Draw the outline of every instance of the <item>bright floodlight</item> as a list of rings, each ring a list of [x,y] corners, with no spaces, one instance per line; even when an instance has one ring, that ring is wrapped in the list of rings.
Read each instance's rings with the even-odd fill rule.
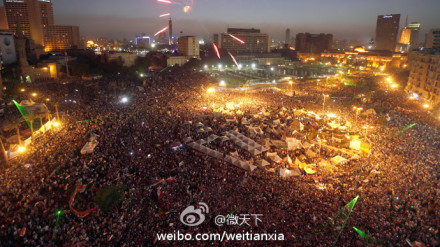
[[[21,145],[18,149],[18,152],[22,153],[23,152],[26,150],[25,147],[21,147]]]
[[[256,68],[256,64],[252,64],[251,66],[253,70],[254,69]]]
[[[215,92],[215,88],[208,88],[207,91],[209,93],[214,93]]]
[[[225,85],[226,87],[226,84],[224,80],[221,80],[220,82],[220,86],[224,87]]]
[[[272,67],[269,69],[272,71],[274,71],[274,68]]]
[[[240,70],[242,68],[242,64],[238,64],[238,69]]]
[[[218,64],[218,69],[222,69],[223,67],[223,65],[222,64]]]
[[[427,104],[422,105],[425,107],[423,108],[429,108],[429,105]]]
[[[121,102],[122,103],[127,103],[128,102],[128,98],[126,97],[122,97]]]
[[[208,67],[208,65],[204,65],[204,68],[207,69]]]

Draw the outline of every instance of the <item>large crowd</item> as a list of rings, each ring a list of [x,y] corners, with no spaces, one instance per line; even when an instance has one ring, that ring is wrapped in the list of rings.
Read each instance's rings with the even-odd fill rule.
[[[9,167],[0,171],[0,246],[41,246],[52,245],[75,246],[96,246],[100,245],[123,246],[237,245],[238,242],[215,243],[158,241],[156,233],[191,232],[238,232],[247,231],[285,234],[285,242],[240,242],[240,245],[321,246],[333,245],[339,227],[326,224],[341,208],[358,195],[358,200],[338,241],[338,246],[366,246],[366,242],[353,230],[353,226],[363,230],[380,245],[403,246],[417,241],[429,246],[440,246],[440,191],[438,187],[440,175],[440,138],[438,124],[424,111],[397,93],[389,92],[366,103],[365,108],[381,107],[386,110],[377,116],[361,118],[355,121],[357,117],[351,108],[344,108],[339,101],[328,101],[325,111],[336,112],[351,120],[355,129],[367,124],[375,128],[365,134],[373,146],[370,156],[342,164],[334,174],[320,173],[286,179],[260,168],[250,172],[196,151],[183,144],[186,137],[196,140],[207,137],[210,133],[198,133],[194,124],[199,122],[212,128],[212,133],[219,135],[231,129],[247,134],[247,128],[239,121],[231,122],[225,121],[232,116],[218,116],[211,105],[220,105],[238,98],[251,99],[250,103],[241,106],[241,113],[231,117],[249,119],[264,108],[271,112],[303,108],[318,112],[322,110],[322,97],[318,96],[309,88],[297,88],[293,98],[272,90],[254,91],[227,91],[207,95],[206,89],[215,79],[197,72],[176,70],[157,75],[146,83],[142,91],[130,81],[120,78],[105,79],[94,85],[85,86],[79,81],[66,86],[41,86],[38,90],[53,102],[60,102],[61,127],[50,131],[35,141],[33,148],[9,162]],[[76,185],[86,185],[85,191],[76,196],[75,207],[83,211],[95,207],[93,199],[101,188],[111,185],[125,185],[127,189],[121,203],[110,212],[96,211],[81,219],[69,209],[69,200]],[[216,226],[213,216],[226,214],[235,210],[239,214],[264,214],[257,226]],[[210,210],[205,223],[196,227],[184,226],[178,217],[185,208],[199,202],[207,203]],[[252,159],[251,155],[238,149],[231,142],[210,144],[225,152],[239,151],[243,159]],[[92,134],[96,135],[99,143],[91,154],[82,155],[80,151]],[[412,122],[418,124],[398,136],[395,132]],[[375,121],[385,115],[389,120],[387,126]],[[117,81],[118,89],[108,88],[109,81]],[[326,185],[326,189],[317,189],[317,183]],[[121,96],[126,96],[129,102],[121,103]],[[179,142],[183,145],[173,149],[173,145]],[[290,152],[290,157],[301,155]],[[155,184],[165,178],[167,182]],[[57,218],[58,210],[63,213]]]

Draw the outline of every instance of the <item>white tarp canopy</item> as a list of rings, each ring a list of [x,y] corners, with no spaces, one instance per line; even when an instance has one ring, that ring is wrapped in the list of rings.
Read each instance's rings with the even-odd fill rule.
[[[289,150],[295,150],[301,148],[301,142],[295,138],[291,137],[286,137],[287,146]]]
[[[343,163],[347,161],[348,160],[340,156],[336,156],[332,158],[331,157],[331,162],[334,164],[339,164]]]
[[[278,156],[276,152],[272,152],[274,153],[267,153],[268,158],[269,158],[273,161],[277,163],[282,161],[282,159]]]
[[[93,152],[95,148],[98,144],[98,142],[99,141],[95,140],[91,142],[87,142],[81,150],[80,152],[84,155],[85,154],[89,154]]]
[[[301,172],[300,169],[295,169],[291,170],[280,168],[279,170],[279,174],[281,178],[287,178],[297,176],[301,176]]]
[[[208,135],[207,142],[210,143],[214,141],[219,138],[217,135],[211,134],[209,137]]]
[[[263,167],[264,167],[270,164],[270,163],[263,159],[259,160],[257,160],[256,163],[258,166]]]

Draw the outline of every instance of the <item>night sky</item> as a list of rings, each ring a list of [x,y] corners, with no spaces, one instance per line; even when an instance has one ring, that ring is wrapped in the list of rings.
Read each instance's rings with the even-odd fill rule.
[[[213,33],[224,32],[228,26],[233,27],[259,28],[264,32],[270,34],[274,39],[283,40],[286,28],[290,28],[292,36],[299,32],[323,33],[333,33],[335,38],[358,39],[365,41],[374,36],[377,15],[390,14],[401,14],[401,27],[403,27],[407,14],[409,22],[420,22],[422,26],[420,40],[424,42],[424,35],[430,28],[440,28],[440,0],[434,0],[215,0],[175,0],[180,3],[184,2],[193,6],[191,13],[183,13],[184,4],[167,4],[159,3],[153,0],[54,0],[55,23],[60,24],[80,25],[81,36],[92,37],[106,36],[112,38],[124,38],[132,39],[135,35],[143,32],[152,35],[156,31],[167,25],[167,18],[158,18],[161,13],[172,12],[174,34],[178,36],[181,31],[185,35],[196,35],[206,38],[211,38]]]

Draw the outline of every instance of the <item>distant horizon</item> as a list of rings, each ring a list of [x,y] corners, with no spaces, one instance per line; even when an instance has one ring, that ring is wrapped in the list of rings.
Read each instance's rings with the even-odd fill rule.
[[[367,3],[361,0],[334,0],[330,3],[325,0],[312,0],[308,1],[300,0],[279,0],[268,2],[261,0],[225,0],[221,3],[207,0],[182,0],[178,3],[170,4],[159,3],[153,0],[127,0],[122,2],[118,0],[78,0],[74,1],[62,0],[55,0],[53,4],[55,20],[55,24],[74,25],[80,26],[80,36],[87,38],[94,38],[105,37],[111,39],[121,40],[125,38],[131,40],[141,33],[151,36],[158,30],[167,25],[168,17],[159,18],[159,14],[170,13],[173,20],[173,35],[177,37],[183,35],[194,35],[210,41],[214,33],[226,32],[227,27],[253,28],[260,29],[262,33],[267,33],[276,41],[285,41],[285,30],[289,28],[293,39],[297,33],[329,33],[333,34],[334,39],[359,40],[364,43],[375,37],[375,32],[377,16],[389,14],[401,14],[400,23],[400,29],[404,26],[407,15],[408,23],[417,22],[421,24],[419,42],[424,42],[425,34],[431,29],[440,28],[440,18],[436,10],[440,9],[440,1],[426,0],[422,4],[409,0],[386,0],[379,2]],[[184,13],[183,8],[184,4],[192,6],[191,12]]]

